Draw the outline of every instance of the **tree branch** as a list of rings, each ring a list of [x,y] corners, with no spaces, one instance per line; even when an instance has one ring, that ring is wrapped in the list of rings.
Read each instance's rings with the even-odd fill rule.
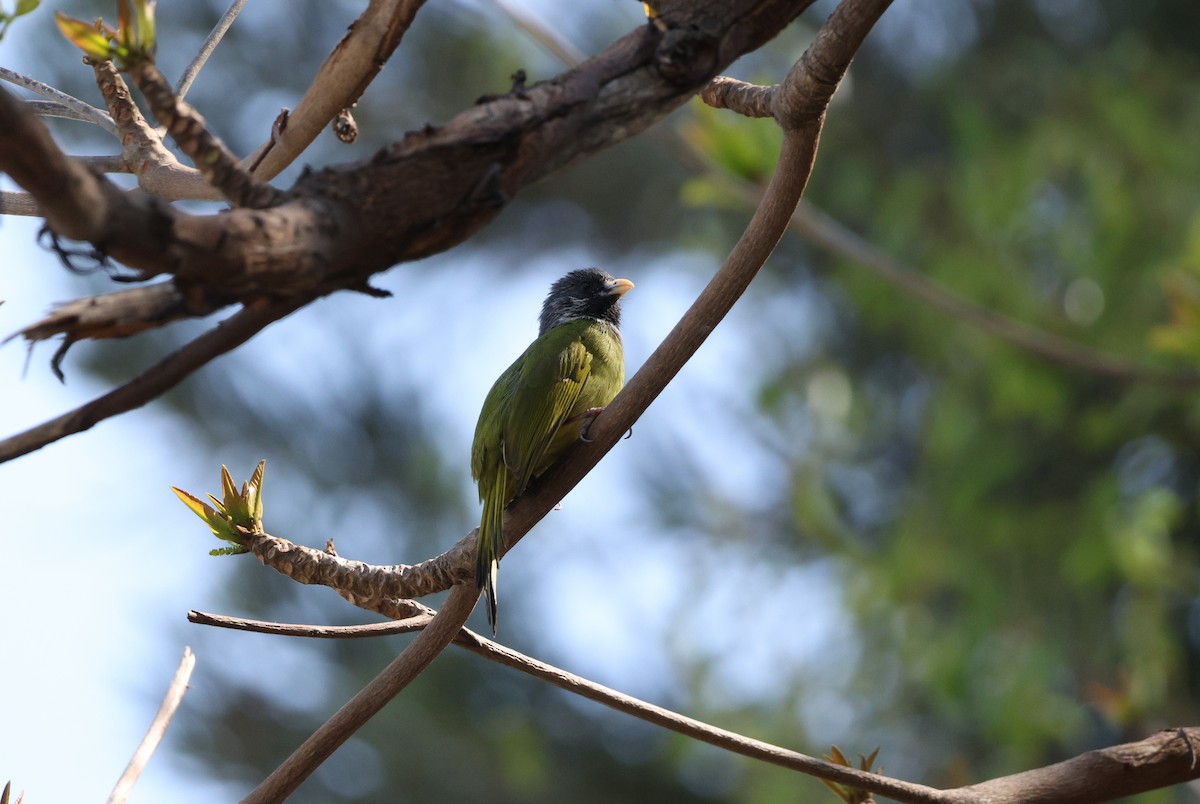
[[[180,99],[184,98],[198,74],[246,4],[247,0],[234,0],[219,19],[202,44],[197,55],[184,71],[175,87],[175,92]]]
[[[414,132],[365,163],[303,175],[285,203],[267,210],[239,209],[207,216],[189,215],[145,194],[129,194],[58,151],[44,126],[9,95],[0,90],[0,167],[36,197],[54,234],[95,244],[98,258],[112,257],[141,271],[140,279],[167,272],[175,277],[166,295],[178,292],[189,301],[184,311],[206,313],[230,303],[256,304],[294,297],[308,299],[340,289],[367,289],[370,276],[395,264],[440,252],[464,240],[493,219],[517,190],[549,173],[636,134],[680,104],[726,62],[762,44],[801,10],[807,0],[701,0],[687,5],[681,27],[643,26],[577,68],[516,96],[506,96],[464,112],[443,127]],[[58,330],[47,320],[29,328],[44,336],[62,332],[70,342],[80,337],[69,317],[57,317]],[[91,333],[130,333],[140,328],[129,320],[107,325],[93,317]],[[389,19],[388,26],[404,26],[408,15]]]
[[[506,513],[502,551],[510,548],[567,493],[616,442],[686,362],[740,296],[777,244],[810,176],[827,102],[862,41],[891,0],[843,0],[784,82],[776,116],[785,132],[779,163],[763,199],[738,243],[699,298],[621,393],[591,425],[589,443],[576,445],[546,474],[536,490],[517,499]],[[479,593],[472,582],[454,586],[446,603],[417,638],[389,666],[308,739],[244,801],[249,802],[277,801],[289,795],[335,750],[430,663],[455,638],[473,608]]]
[[[101,94],[117,127],[122,146],[122,156],[128,171],[137,175],[139,190],[168,199],[187,197],[195,199],[219,200],[221,196],[218,190],[208,183],[200,172],[181,163],[163,142],[160,133],[149,125],[134,101],[128,87],[112,61],[99,61],[91,64]]]
[[[285,126],[278,130],[273,129],[270,138],[241,162],[263,180],[270,180],[291,164],[342,109],[353,106],[394,52],[426,0],[371,0],[366,10],[354,22],[320,67],[313,81],[292,112],[288,113]]]
[[[195,657],[190,648],[185,647],[184,654],[157,712],[147,732],[107,800],[108,804],[123,804],[127,799],[133,787],[163,738],[167,728],[187,689],[189,680],[195,665]]]
[[[744,756],[816,777],[849,785],[906,802],[933,802],[942,800],[941,791],[822,760],[722,729],[612,689],[503,646],[463,627],[453,639],[452,644],[488,660],[519,671],[559,688],[660,727]],[[360,638],[410,633],[425,627],[433,617],[423,614],[402,621],[349,626],[295,625],[244,619],[191,611],[187,619],[193,623],[273,635],[333,639]]]
[[[1197,748],[1200,744],[1200,727],[1165,729],[1141,741],[1092,751],[1053,765],[991,780],[954,791],[957,801],[975,801],[987,804],[1088,804],[1115,800],[1139,793],[1184,783],[1200,777],[1200,764],[1197,760]]]
[[[472,584],[454,587],[442,608],[416,637],[390,664],[315,732],[253,791],[243,800],[243,804],[264,804],[285,800],[323,762],[341,745],[423,671],[445,648],[454,638],[473,609],[478,593]]]
[[[51,101],[61,104],[76,113],[79,119],[91,122],[113,135],[117,136],[116,125],[109,115],[85,102],[28,76],[0,67],[0,79],[17,85],[41,95]]]
[[[802,203],[793,217],[793,228],[807,239],[869,270],[906,294],[967,324],[1049,362],[1091,373],[1123,383],[1142,383],[1182,391],[1200,388],[1200,373],[1193,371],[1173,371],[1158,369],[1119,357],[1109,355],[1071,340],[1029,325],[970,300],[921,273],[894,260],[869,242],[815,207]]]
[[[771,117],[779,89],[778,85],[762,86],[751,84],[726,76],[717,76],[698,94],[702,101],[713,108],[728,109],[751,118]]]
[[[616,691],[498,644],[464,627],[453,639],[453,645],[639,719],[741,755],[904,802],[943,802],[947,804],[1092,804],[1184,783],[1200,776],[1197,749],[1200,744],[1200,727],[1165,729],[1141,741],[1091,751],[1056,764],[955,789],[940,790],[828,762],[730,732]],[[433,619],[430,612],[398,621],[345,626],[286,624],[189,611],[187,620],[197,624],[283,636],[331,639],[369,638],[411,633],[425,627]]]
[[[217,136],[210,131],[205,120],[195,108],[176,94],[165,77],[153,62],[140,62],[128,71],[141,91],[158,123],[168,132],[178,147],[193,163],[208,183],[218,190],[233,206],[263,209],[279,205],[285,198],[283,193],[252,174],[238,162],[234,155]]]
[[[251,308],[244,308],[166,357],[129,382],[67,413],[0,441],[0,463],[31,452],[68,435],[86,430],[105,419],[142,406],[208,362],[242,344],[268,325],[301,307],[309,300],[296,298]]]

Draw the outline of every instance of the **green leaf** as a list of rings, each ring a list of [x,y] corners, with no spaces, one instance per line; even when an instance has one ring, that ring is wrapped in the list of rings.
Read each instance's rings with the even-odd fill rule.
[[[238,493],[232,477],[226,466],[221,466],[222,501],[209,494],[210,505],[191,494],[173,486],[171,488],[185,505],[202,519],[217,537],[233,545],[212,551],[211,555],[232,555],[249,552],[244,538],[246,531],[260,532],[263,507],[261,489],[265,468],[265,460],[259,463],[250,480],[243,484],[242,491]]]
[[[129,0],[118,0],[118,42],[127,52],[122,58],[129,60],[139,60],[151,58],[156,47],[154,14],[155,6],[154,0],[134,0],[132,7]]]
[[[221,472],[222,492],[226,509],[231,508],[232,501],[236,499],[238,495],[235,482],[234,482],[230,473],[225,465],[222,465]]]
[[[56,22],[60,30],[67,39],[81,49],[88,58],[101,61],[110,59],[116,50],[100,27],[100,22],[88,23],[82,20],[64,15],[60,12],[55,12]]]
[[[252,495],[252,499],[248,499],[248,505],[252,519],[256,522],[261,522],[263,511],[262,486],[265,470],[265,458],[258,465],[253,473],[249,483],[251,487]]]
[[[40,4],[40,0],[18,0],[15,10],[12,16],[13,18],[28,14],[37,9]]]
[[[214,534],[220,538],[225,539],[234,538],[234,533],[223,511],[216,510],[191,494],[171,485],[172,489],[183,503],[207,524]]]

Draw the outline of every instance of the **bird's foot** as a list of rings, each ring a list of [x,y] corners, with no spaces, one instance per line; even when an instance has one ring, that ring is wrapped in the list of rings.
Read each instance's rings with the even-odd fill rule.
[[[580,428],[579,435],[580,440],[586,443],[591,443],[592,439],[587,436],[587,432],[595,418],[605,409],[602,407],[591,407],[574,416],[570,417],[565,423],[569,423],[577,420],[586,419]]]

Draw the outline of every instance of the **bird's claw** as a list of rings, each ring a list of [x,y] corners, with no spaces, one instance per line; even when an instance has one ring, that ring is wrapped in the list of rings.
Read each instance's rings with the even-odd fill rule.
[[[591,407],[567,420],[569,422],[578,419],[583,419],[585,420],[579,431],[579,439],[585,443],[591,443],[592,439],[587,436],[587,432],[597,416],[605,409],[602,407]]]

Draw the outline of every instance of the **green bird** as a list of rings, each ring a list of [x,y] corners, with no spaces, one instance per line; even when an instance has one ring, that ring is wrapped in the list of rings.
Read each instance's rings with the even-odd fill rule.
[[[632,282],[593,268],[572,271],[553,283],[542,307],[538,337],[497,380],[487,395],[477,424],[472,449],[471,467],[483,508],[477,539],[476,584],[486,593],[488,620],[495,635],[497,618],[496,590],[503,511],[512,500],[523,493],[532,479],[543,474],[582,433],[583,426],[609,404],[624,384],[624,357],[619,325],[620,298],[634,286]]]

